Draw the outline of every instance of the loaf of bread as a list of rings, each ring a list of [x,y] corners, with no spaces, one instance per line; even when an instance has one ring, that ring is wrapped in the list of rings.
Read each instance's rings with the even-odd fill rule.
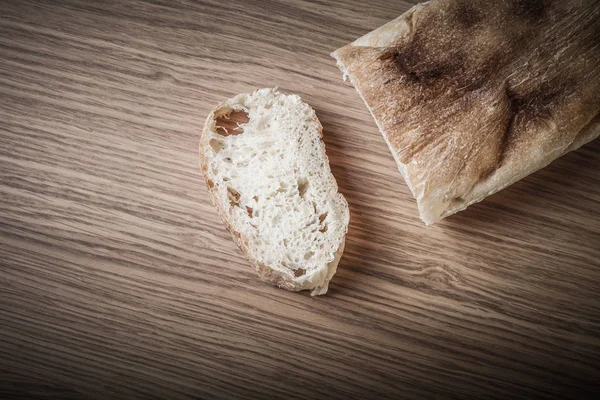
[[[288,290],[312,290],[312,296],[326,293],[329,282],[334,274],[343,251],[349,220],[349,209],[346,200],[338,191],[338,186],[331,172],[322,139],[322,127],[312,108],[295,95],[285,95],[274,89],[261,89],[249,94],[240,94],[218,105],[208,116],[200,141],[200,166],[213,201],[234,239],[263,280]]]
[[[428,225],[459,211],[543,167],[562,155],[600,136],[600,2],[596,0],[437,0],[415,6],[400,17],[334,52],[339,67],[360,93],[388,144],[403,176],[416,199],[422,220]]]

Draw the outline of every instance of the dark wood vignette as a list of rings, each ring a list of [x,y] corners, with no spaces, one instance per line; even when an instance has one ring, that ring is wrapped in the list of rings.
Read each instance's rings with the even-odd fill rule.
[[[600,392],[600,141],[594,142],[467,211],[428,229],[418,219],[415,204],[369,114],[353,88],[344,83],[329,52],[408,10],[409,2],[310,1],[73,0],[51,1],[4,0],[0,2],[0,398],[47,399],[375,398],[594,398]],[[216,102],[240,92],[273,85],[299,94],[314,107],[324,126],[324,135],[334,174],[351,207],[352,218],[345,254],[327,296],[318,298],[286,292],[260,283],[223,227],[210,202],[198,169],[197,143],[204,117]]]

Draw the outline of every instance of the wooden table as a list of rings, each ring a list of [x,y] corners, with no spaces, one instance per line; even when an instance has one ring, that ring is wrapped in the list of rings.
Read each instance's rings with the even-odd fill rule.
[[[2,0],[0,12],[0,398],[88,399],[335,398],[591,398],[600,391],[600,140],[592,143],[481,203],[428,229],[418,219],[416,205],[366,107],[350,85],[343,82],[330,52],[409,9],[410,3],[379,1],[366,8],[358,1],[261,0],[252,2],[171,0],[42,1]],[[239,92],[277,85],[285,91],[298,93],[315,108],[321,121],[333,172],[351,207],[351,222],[343,260],[326,296],[314,298],[261,284],[233,242],[210,203],[199,169],[197,145],[205,115],[216,103]]]

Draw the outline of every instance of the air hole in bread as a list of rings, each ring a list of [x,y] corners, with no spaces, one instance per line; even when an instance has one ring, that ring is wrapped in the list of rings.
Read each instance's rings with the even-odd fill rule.
[[[208,143],[215,153],[217,153],[225,148],[225,143],[222,142],[224,141],[217,139],[213,138],[209,140]]]
[[[231,206],[238,206],[239,208],[240,193],[238,192],[234,189],[228,186],[227,188],[228,194],[228,198]]]
[[[250,218],[253,218],[253,209],[250,207],[246,206],[246,210]]]
[[[281,193],[285,192],[287,189],[287,184],[285,182],[281,182],[279,183],[279,187],[276,191],[276,192]]]
[[[305,260],[309,260],[312,256],[313,258],[314,253],[313,251],[309,251],[305,253],[304,258]]]
[[[209,141],[209,144],[215,153],[219,153],[225,146],[225,143],[221,140],[213,138],[212,137]]]
[[[207,183],[209,187],[209,188],[213,188],[214,186],[214,182],[212,180],[208,179],[207,182]]]
[[[310,202],[312,203],[315,214],[317,213],[317,210],[316,203],[313,201]]]
[[[324,222],[327,217],[328,213],[324,213],[319,216],[319,222],[322,223]],[[328,225],[326,222],[319,231],[323,233],[328,231]]]
[[[288,240],[287,239],[283,239],[283,243],[286,248],[288,245]]]
[[[257,203],[259,199],[258,200],[258,196],[253,196],[253,198]]]
[[[304,275],[306,271],[305,269],[301,268],[297,268],[294,272],[294,276],[296,277],[300,277]]]
[[[249,122],[249,118],[248,113],[242,110],[226,109],[222,109],[215,112],[216,117],[215,120],[215,132],[223,136],[238,135],[244,133],[243,125]]]
[[[230,157],[226,157],[225,159],[224,157],[224,161],[227,163],[232,163],[232,159]]]
[[[297,182],[298,186],[298,190],[300,197],[304,197],[305,194],[308,188],[309,183],[307,179],[305,178],[299,178]]]

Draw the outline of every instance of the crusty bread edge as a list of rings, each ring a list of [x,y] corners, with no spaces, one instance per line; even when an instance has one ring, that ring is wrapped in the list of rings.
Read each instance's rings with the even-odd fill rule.
[[[293,281],[292,277],[283,273],[274,270],[250,256],[248,246],[244,244],[240,232],[234,229],[230,219],[227,216],[227,212],[223,208],[219,201],[216,189],[210,187],[208,173],[208,161],[203,155],[203,147],[208,145],[208,131],[215,114],[218,110],[224,107],[229,107],[226,101],[220,103],[210,111],[206,119],[201,135],[199,147],[199,161],[200,169],[210,196],[211,203],[216,207],[221,218],[225,224],[227,229],[231,234],[234,241],[242,251],[244,255],[263,281],[278,287],[291,291],[312,290],[311,296],[323,295],[327,293],[329,283],[336,271],[345,247],[345,243],[346,231],[342,237],[339,246],[334,255],[334,259],[327,264],[327,273],[325,281],[319,285],[312,284],[310,280],[304,282],[301,285]],[[324,149],[325,147],[323,140],[322,126],[313,109],[309,105],[319,129],[319,137],[325,158],[325,162],[329,163],[329,159]]]
[[[534,165],[529,165],[511,176],[510,171],[502,184],[498,185],[491,180],[492,176],[484,181],[477,184],[460,202],[456,202],[440,215],[428,215],[422,202],[422,198],[418,197],[409,178],[406,164],[401,162],[389,139],[387,133],[353,80],[339,56],[339,49],[330,54],[336,59],[338,68],[342,71],[344,79],[348,78],[367,107],[396,162],[399,170],[417,202],[420,216],[424,223],[429,226],[442,219],[465,209],[469,206],[480,201],[493,194],[507,187],[529,175],[545,167],[556,159],[569,152],[577,149],[587,143],[600,136],[600,120],[598,116],[581,130],[574,141],[564,149],[559,149],[554,153],[548,153],[544,158]],[[412,14],[422,8],[426,3],[419,3],[395,19],[368,33],[342,48],[349,46],[385,47],[389,46],[411,32],[411,22]]]
[[[481,201],[487,197],[511,185],[533,173],[544,168],[557,159],[568,153],[577,149],[589,142],[600,136],[600,118],[596,117],[578,133],[575,140],[568,146],[564,150],[546,154],[545,157],[534,165],[530,165],[518,173],[511,176],[500,185],[495,185],[491,179],[487,179],[477,184],[468,194],[464,200],[449,208],[438,218],[427,224],[430,225],[448,216],[464,210],[469,206],[473,204]]]
[[[344,82],[348,78],[369,111],[375,122],[389,149],[406,184],[417,201],[417,205],[420,209],[419,200],[408,176],[406,164],[402,163],[392,145],[386,132],[370,106],[348,72],[345,66],[339,56],[339,52],[342,48],[350,46],[384,47],[389,45],[404,35],[409,35],[411,30],[411,23],[410,19],[413,13],[422,8],[427,2],[417,4],[395,19],[372,31],[355,40],[355,41],[329,54],[336,60],[338,67],[342,73]],[[428,225],[430,224],[423,220]]]

